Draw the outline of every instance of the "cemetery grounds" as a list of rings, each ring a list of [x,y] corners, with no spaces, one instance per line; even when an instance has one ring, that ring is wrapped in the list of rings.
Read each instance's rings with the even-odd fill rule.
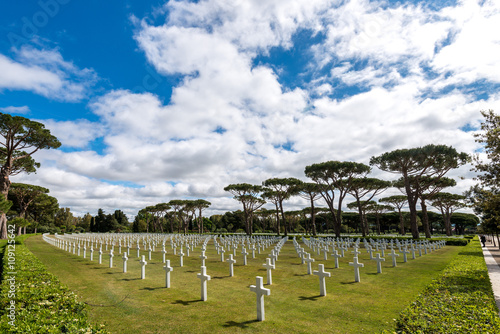
[[[369,255],[364,248],[360,247],[359,261],[365,265],[360,270],[360,282],[354,282],[354,270],[348,263],[353,261],[352,248],[345,252],[345,257],[339,259],[339,268],[334,268],[334,260],[329,251],[328,260],[310,249],[297,237],[298,243],[308,251],[315,260],[311,267],[316,271],[319,264],[324,264],[325,270],[331,273],[331,277],[326,278],[326,296],[320,296],[318,276],[307,274],[307,264],[302,264],[290,238],[282,247],[275,268],[272,272],[272,285],[265,285],[271,292],[270,296],[265,296],[265,321],[257,321],[256,310],[256,296],[248,287],[255,284],[256,276],[262,276],[266,282],[266,270],[263,266],[273,246],[267,248],[253,258],[250,250],[244,267],[240,246],[235,256],[234,277],[229,277],[229,264],[221,261],[212,239],[207,244],[205,265],[211,278],[208,282],[208,301],[200,300],[200,281],[197,277],[201,266],[200,254],[202,244],[198,243],[189,256],[184,256],[181,268],[179,256],[174,254],[168,240],[166,244],[166,259],[170,260],[171,272],[171,287],[166,289],[161,246],[157,246],[146,266],[146,278],[141,280],[141,268],[136,248],[131,248],[127,267],[127,273],[123,273],[123,262],[116,246],[113,267],[109,268],[109,251],[103,250],[102,264],[98,264],[98,254],[94,251],[94,261],[90,261],[89,250],[85,258],[46,243],[40,235],[25,240],[29,249],[47,266],[48,270],[54,274],[89,306],[89,318],[93,323],[106,325],[107,330],[113,333],[257,333],[375,333],[386,330],[393,331],[398,314],[412,302],[425,287],[430,284],[459,252],[461,247],[447,246],[414,259],[408,256],[408,262],[403,263],[402,254],[397,258],[397,266],[393,268],[391,259],[386,251],[386,261],[382,263],[382,273],[378,274],[376,262],[369,259]],[[148,258],[148,252],[142,247],[140,253]],[[122,253],[127,249],[122,246]]]

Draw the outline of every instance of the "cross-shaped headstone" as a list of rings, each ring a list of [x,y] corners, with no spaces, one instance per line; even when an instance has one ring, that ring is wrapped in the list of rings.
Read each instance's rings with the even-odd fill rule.
[[[224,262],[224,254],[225,252],[224,247],[220,247],[221,262]]]
[[[371,246],[368,246],[367,249],[368,254],[369,252],[370,260],[373,260],[373,251],[374,251]]]
[[[264,299],[264,295],[265,295],[269,296],[271,292],[270,293],[270,289],[267,289],[263,287],[263,278],[257,275],[256,280],[256,285],[251,285],[250,288],[251,291],[256,293],[257,307],[257,317],[258,321],[264,321],[265,319]]]
[[[319,264],[318,267],[318,271],[314,271],[313,274],[318,276],[319,277],[320,291],[320,295],[322,296],[326,296],[326,288],[325,277],[330,277],[331,275],[331,273],[327,272],[324,271],[324,266],[323,264]]]
[[[339,258],[340,258],[343,256],[337,252],[339,251],[335,249],[333,254],[331,255],[334,257],[335,261],[334,260],[335,266],[335,268],[339,268]]]
[[[166,260],[165,265],[163,268],[165,270],[166,274],[166,288],[170,288],[170,273],[171,271],[172,273],[173,269],[170,265],[170,260]]]
[[[165,248],[165,246],[163,243],[162,254],[162,263],[165,263],[166,261],[166,256],[167,252]]]
[[[229,254],[229,258],[225,261],[229,263],[229,267],[230,277],[234,276],[233,266],[236,262],[237,261],[233,259],[233,254]]]
[[[142,258],[140,262],[141,266],[141,279],[145,279],[145,267],[147,264],[146,260],[145,259],[145,255],[142,255]]]
[[[394,249],[393,248],[389,254],[392,258],[392,263],[393,267],[396,267],[397,263],[396,262],[396,257],[400,256],[398,255],[400,254],[396,254]]]
[[[207,299],[207,281],[211,279],[211,276],[206,274],[206,268],[205,266],[201,266],[201,273],[198,273],[197,276],[201,281],[201,299],[202,301],[206,301]]]
[[[201,265],[202,267],[205,266],[205,261],[207,258],[206,254],[205,256],[205,251],[202,250],[201,255],[199,256],[201,260]]]
[[[93,255],[94,251],[92,247],[91,246],[90,253],[90,260],[93,261]]]
[[[354,257],[358,257],[359,254],[361,254],[361,251],[360,253],[357,247],[354,247],[354,249],[351,253],[355,254],[354,255]]]
[[[410,251],[412,255],[412,259],[416,259],[416,258],[415,254],[416,250],[414,247],[414,246],[412,243],[410,250]]]
[[[266,258],[266,263],[262,265],[267,269],[267,285],[272,285],[272,275],[271,270],[276,268],[275,267],[274,263],[273,265],[270,258]]]
[[[274,249],[271,251],[271,255],[270,253],[269,257],[272,261],[272,262],[274,266],[277,259],[277,255]]]
[[[385,261],[385,258],[382,258],[380,255],[380,253],[377,253],[375,258],[373,258],[377,263],[377,273],[382,273],[382,269],[381,262]]]
[[[249,255],[249,254],[246,250],[244,247],[241,253],[243,256],[243,265],[245,265],[246,267],[247,263],[247,255]]]
[[[127,252],[124,252],[122,259],[123,261],[123,273],[126,273],[127,271],[127,263],[128,259]]]
[[[403,260],[405,264],[407,261],[407,254],[411,253],[410,252],[406,247],[401,251],[403,254]]]
[[[109,268],[112,268],[113,266],[113,256],[114,258],[113,250],[111,250],[109,256]]]
[[[312,270],[311,266],[312,262],[314,262],[315,261],[313,257],[312,259],[310,253],[307,253],[307,258],[306,256],[305,261],[307,264],[307,274],[311,275],[312,274]]]
[[[99,264],[102,264],[102,256],[103,252],[101,247],[99,250]]]
[[[354,267],[355,278],[355,282],[360,282],[360,278],[359,269],[360,267],[364,267],[364,264],[358,262],[358,257],[354,257],[353,262],[349,262],[349,265]]]
[[[183,258],[185,254],[183,253],[182,248],[181,246],[181,249],[179,253],[180,261],[180,267],[183,267]]]

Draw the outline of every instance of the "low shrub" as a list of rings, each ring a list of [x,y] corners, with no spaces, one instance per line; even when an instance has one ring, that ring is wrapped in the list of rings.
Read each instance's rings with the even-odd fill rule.
[[[483,254],[478,240],[476,237],[470,244],[466,246],[448,266],[440,277],[433,281],[417,299],[401,313],[397,322],[396,333],[500,333],[500,320]]]
[[[86,305],[78,300],[76,295],[60,283],[56,277],[47,271],[45,267],[27,248],[23,242],[26,236],[16,238],[15,248],[8,244],[3,257],[2,282],[0,286],[0,333],[108,333],[102,326],[93,326],[89,323],[86,311]]]

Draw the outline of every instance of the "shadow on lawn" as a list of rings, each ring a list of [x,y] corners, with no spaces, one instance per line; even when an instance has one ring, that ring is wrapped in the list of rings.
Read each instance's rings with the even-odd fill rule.
[[[227,328],[230,327],[238,327],[244,329],[242,328],[246,328],[250,327],[247,325],[258,322],[260,321],[256,319],[255,320],[251,320],[242,322],[228,321],[222,326]]]
[[[198,299],[197,300],[185,301],[181,300],[177,300],[171,304],[180,304],[186,306],[188,306],[193,303],[201,302],[203,300]]]
[[[152,291],[160,289],[168,289],[165,287],[154,287],[156,288],[149,287],[145,287],[139,290],[145,290]]]
[[[299,296],[299,300],[304,301],[309,300],[313,301],[317,301],[318,298],[323,297],[320,295],[316,295],[318,296],[305,297],[307,296]]]

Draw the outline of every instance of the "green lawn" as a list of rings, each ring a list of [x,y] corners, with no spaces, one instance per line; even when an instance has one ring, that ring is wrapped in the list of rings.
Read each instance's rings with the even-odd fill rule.
[[[314,271],[319,263],[323,263],[326,270],[332,273],[332,277],[327,279],[327,296],[319,297],[319,281],[317,276],[307,275],[307,268],[296,255],[291,239],[283,246],[273,274],[273,285],[265,286],[271,290],[271,295],[265,297],[266,320],[260,323],[256,319],[256,297],[248,286],[255,283],[255,276],[263,276],[266,281],[266,272],[263,266],[270,248],[254,259],[249,256],[247,266],[243,266],[242,255],[238,253],[234,270],[235,276],[230,278],[228,263],[221,263],[211,240],[208,245],[206,265],[208,274],[213,278],[208,282],[208,301],[200,302],[200,281],[196,275],[200,270],[200,246],[188,257],[184,257],[184,266],[179,268],[179,259],[168,246],[167,258],[175,269],[171,274],[171,289],[164,288],[165,280],[161,254],[157,248],[146,268],[146,279],[140,280],[140,267],[135,250],[131,250],[127,273],[122,273],[122,256],[114,256],[114,268],[109,268],[108,256],[103,254],[103,264],[84,259],[45,243],[40,235],[26,239],[25,244],[59,279],[89,305],[91,322],[104,323],[112,333],[228,333],[241,332],[292,333],[372,333],[393,329],[398,315],[446,266],[460,252],[460,247],[449,246],[403,264],[402,254],[398,259],[398,266],[393,269],[390,257],[386,256],[382,274],[376,274],[376,261],[370,261],[367,252],[362,252],[360,259],[366,266],[360,269],[362,282],[354,283],[353,268],[347,264],[353,259],[350,253],[340,260],[340,268],[334,269],[332,257],[325,262],[322,255],[315,255]]]

